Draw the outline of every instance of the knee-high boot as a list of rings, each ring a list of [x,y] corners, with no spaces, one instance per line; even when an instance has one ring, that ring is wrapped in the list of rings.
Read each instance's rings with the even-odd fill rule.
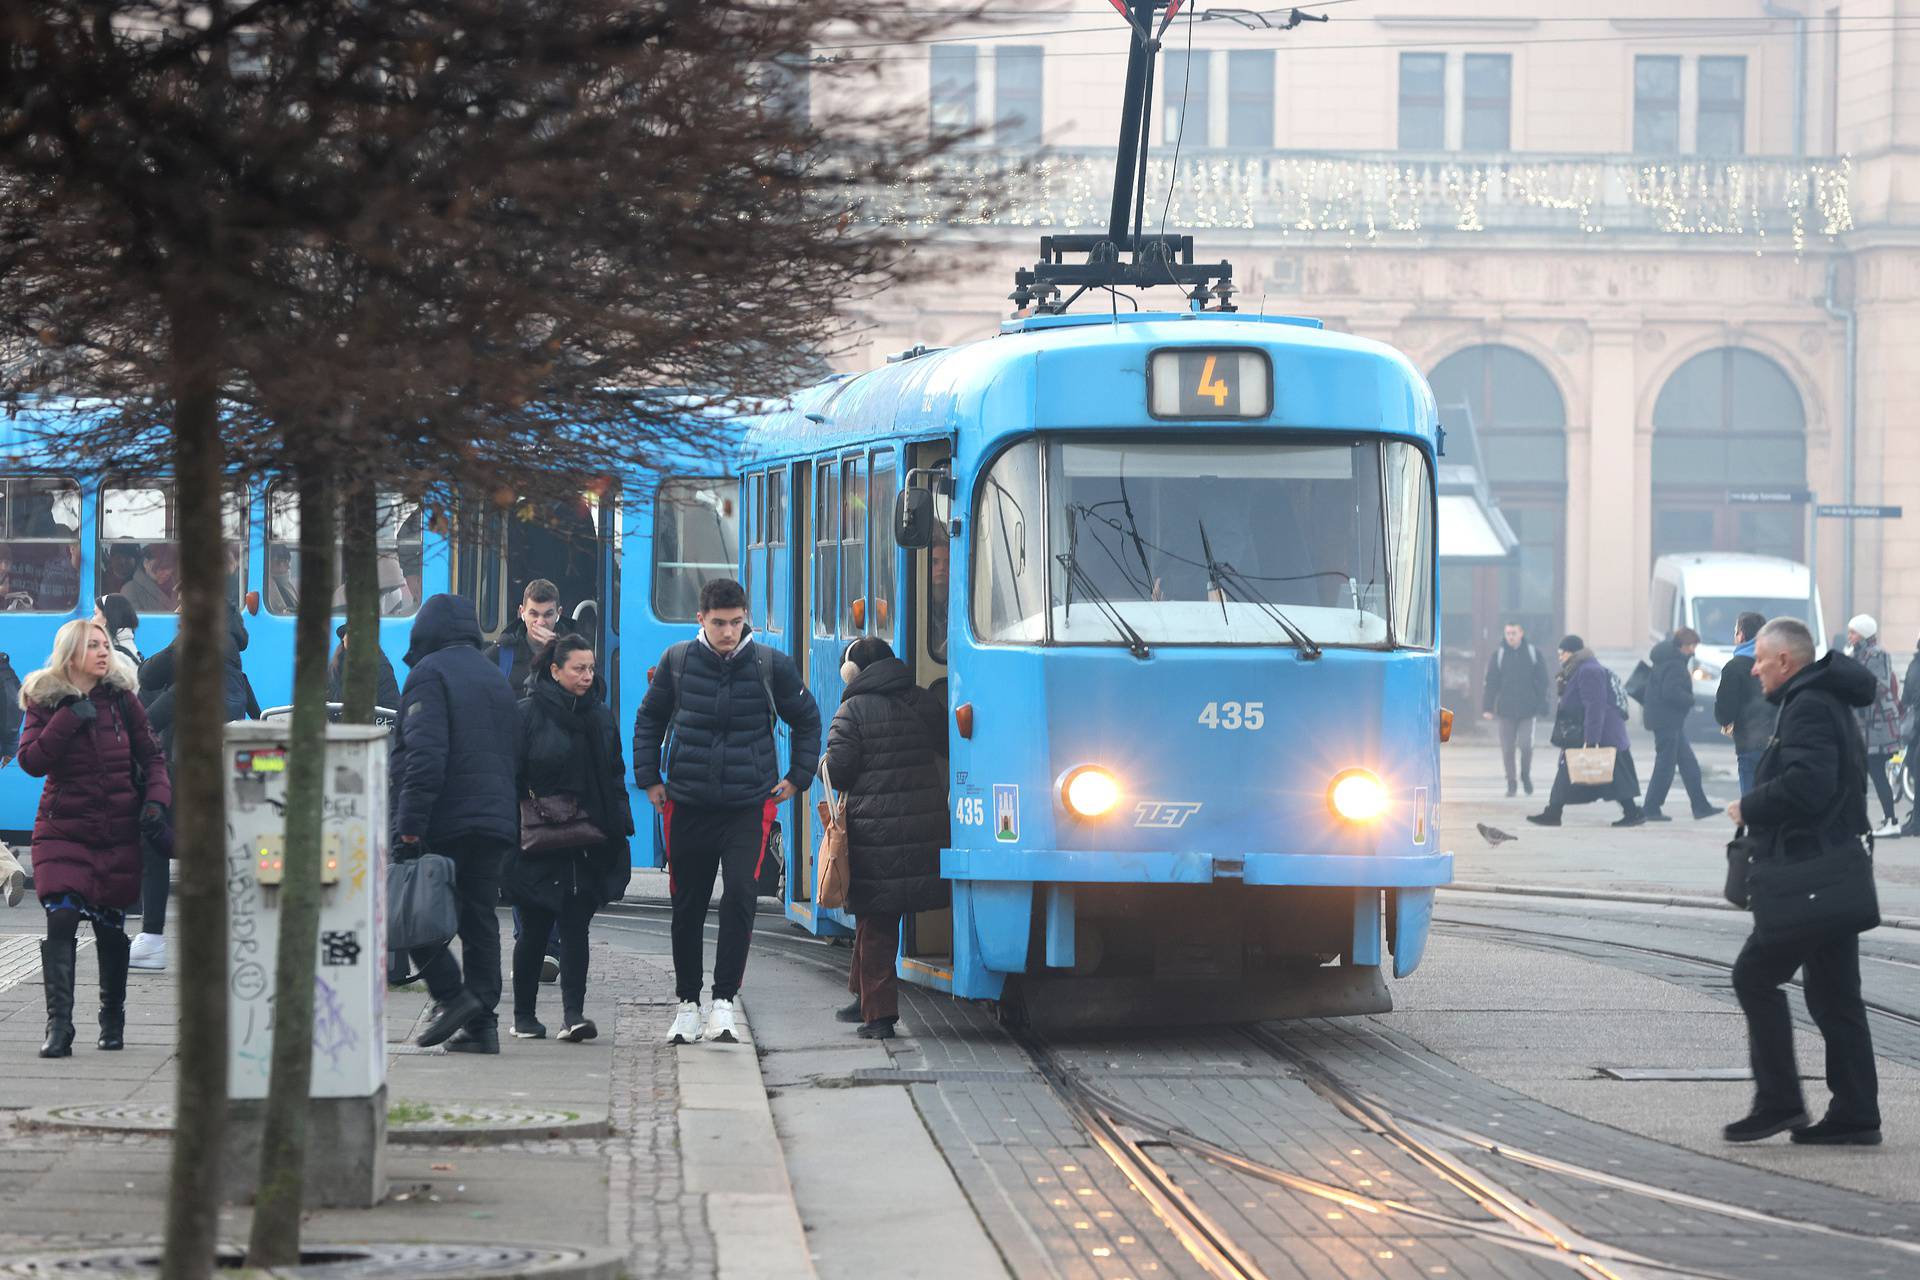
[[[71,1056],[75,1030],[72,1019],[75,973],[76,941],[72,936],[56,939],[44,939],[41,943],[44,994],[47,1014],[46,1037],[39,1054],[43,1059]]]
[[[100,1034],[96,1044],[100,1050],[115,1051],[124,1048],[125,1005],[131,941],[122,930],[96,930],[95,939],[101,997],[99,1018]]]

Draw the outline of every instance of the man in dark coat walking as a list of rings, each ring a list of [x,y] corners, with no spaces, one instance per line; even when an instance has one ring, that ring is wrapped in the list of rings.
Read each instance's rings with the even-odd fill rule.
[[[1743,795],[1753,788],[1758,760],[1773,735],[1778,710],[1769,702],[1753,674],[1755,641],[1767,619],[1757,612],[1744,612],[1737,619],[1734,654],[1721,671],[1714,709],[1716,721],[1734,743],[1740,788]]]
[[[1530,775],[1536,717],[1548,713],[1548,663],[1525,636],[1524,628],[1518,623],[1505,624],[1503,643],[1492,656],[1483,686],[1483,718],[1498,720],[1500,745],[1507,783],[1507,795],[1511,798],[1522,785],[1528,795],[1534,794]],[[1516,774],[1516,747],[1518,752],[1518,770]]]
[[[1690,627],[1681,627],[1667,640],[1653,647],[1648,657],[1652,669],[1644,696],[1644,726],[1655,735],[1655,759],[1645,795],[1644,810],[1648,822],[1672,821],[1661,811],[1677,769],[1690,801],[1694,819],[1710,818],[1718,812],[1705,795],[1699,763],[1685,735],[1685,722],[1694,704],[1690,661],[1700,642],[1700,635]]]
[[[1750,1115],[1724,1128],[1728,1141],[1754,1141],[1791,1129],[1794,1143],[1877,1145],[1881,1140],[1874,1052],[1860,989],[1858,934],[1847,932],[1762,940],[1757,932],[1748,939],[1736,961],[1731,981],[1747,1022],[1755,1095]],[[1869,856],[1862,839],[1870,830],[1865,801],[1866,750],[1855,721],[1855,709],[1872,705],[1877,689],[1872,673],[1836,651],[1815,662],[1813,634],[1798,620],[1783,618],[1766,623],[1757,636],[1754,672],[1779,712],[1775,741],[1759,763],[1755,786],[1728,810],[1729,817],[1771,847],[1771,856],[1793,861],[1844,850]],[[1791,1016],[1781,985],[1802,969],[1806,1007],[1826,1041],[1826,1078],[1833,1098],[1822,1122],[1809,1125],[1795,1059]]]
[[[802,792],[812,779],[819,757],[820,713],[789,656],[753,642],[744,587],[731,579],[716,579],[701,588],[697,637],[672,646],[663,654],[637,712],[633,744],[634,780],[661,815],[672,897],[672,943],[679,1007],[667,1034],[669,1043],[737,1040],[733,1004],[744,975],[757,899],[756,879],[779,806]],[[716,870],[724,878],[719,932],[714,961],[711,1010],[702,1024],[703,936]],[[791,765],[782,775],[772,724],[776,715],[790,727]]]
[[[947,886],[940,877],[939,852],[948,842],[946,763],[948,751],[945,709],[933,695],[915,684],[911,671],[884,640],[870,636],[851,642],[843,656],[844,695],[828,731],[822,776],[836,790],[845,793],[850,879],[847,908],[857,919],[849,988],[859,998],[836,1015],[843,1021],[860,1021],[863,1038],[891,1038],[899,1016],[895,964],[904,914],[947,906]]]
[[[480,653],[482,639],[473,605],[462,597],[440,593],[424,602],[413,626],[390,761],[391,824],[397,858],[430,851],[451,857],[456,869],[462,966],[446,949],[425,949],[413,955],[440,1010],[417,1040],[421,1046],[436,1045],[464,1031],[452,1048],[462,1052],[498,1053],[497,1006],[503,988],[497,911],[503,860],[518,839],[516,752],[520,725],[516,700],[504,675]]]

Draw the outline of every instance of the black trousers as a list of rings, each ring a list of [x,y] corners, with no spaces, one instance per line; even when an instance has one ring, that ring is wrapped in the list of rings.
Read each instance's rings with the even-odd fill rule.
[[[141,933],[164,935],[170,888],[170,859],[143,835],[141,842],[143,866],[142,871]]]
[[[1892,757],[1891,752],[1867,755],[1867,773],[1881,804],[1885,820],[1890,823],[1896,820],[1894,792],[1887,769]]]
[[[523,927],[513,946],[514,1013],[518,1016],[533,1017],[536,1011],[543,958],[549,953],[549,940],[557,931],[563,1016],[569,1023],[578,1021],[583,1011],[588,965],[588,930],[597,909],[597,901],[586,893],[572,893],[563,898],[559,913],[547,911],[535,906],[517,907]]]
[[[1530,780],[1531,766],[1534,746],[1535,718],[1498,716],[1496,720],[1503,763],[1508,784],[1513,787],[1518,779]],[[1518,771],[1516,775],[1516,749],[1518,754]]]
[[[1705,795],[1701,772],[1696,756],[1686,737],[1683,725],[1655,733],[1655,758],[1644,799],[1644,807],[1649,811],[1659,811],[1663,806],[1677,770],[1694,812],[1699,813],[1712,807]]]
[[[503,863],[509,847],[494,841],[471,840],[435,843],[432,851],[448,856],[455,862],[461,960],[456,961],[448,948],[417,949],[411,954],[437,1004],[454,1000],[463,988],[479,1000],[483,1010],[467,1025],[488,1028],[497,1022],[496,1011],[503,987],[499,922],[497,916]]]
[[[1877,1127],[1881,1121],[1877,1101],[1877,1073],[1866,1011],[1861,998],[1858,935],[1847,934],[1842,937],[1804,943],[1764,943],[1751,936],[1736,960],[1731,981],[1747,1022],[1757,1111],[1793,1111],[1804,1107],[1793,1043],[1793,1027],[1787,999],[1780,987],[1801,969],[1807,1008],[1825,1040],[1826,1078],[1832,1097],[1827,1117],[1839,1124]]]
[[[670,876],[672,947],[678,1000],[699,1002],[705,963],[703,937],[716,871],[722,879],[719,930],[713,969],[712,998],[732,1000],[738,994],[745,971],[757,901],[757,874],[777,807],[770,797],[764,804],[742,808],[711,808],[668,802],[662,817]]]

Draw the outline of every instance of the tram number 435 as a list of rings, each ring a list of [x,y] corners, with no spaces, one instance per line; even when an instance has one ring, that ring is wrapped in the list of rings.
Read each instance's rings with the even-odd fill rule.
[[[1264,702],[1221,701],[1207,703],[1198,716],[1198,723],[1210,729],[1232,731],[1242,730],[1256,731],[1265,727]]]

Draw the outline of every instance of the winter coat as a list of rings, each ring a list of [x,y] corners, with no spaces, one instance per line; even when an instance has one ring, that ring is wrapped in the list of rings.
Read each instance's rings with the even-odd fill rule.
[[[1483,711],[1504,719],[1520,719],[1544,714],[1549,707],[1548,694],[1549,665],[1533,644],[1524,640],[1517,649],[1506,645],[1503,639],[1491,658],[1484,683]]]
[[[577,798],[585,814],[609,839],[589,848],[526,854],[516,850],[507,867],[504,885],[511,900],[557,913],[567,895],[586,893],[600,904],[623,896],[631,874],[628,839],[634,828],[617,725],[597,688],[580,698],[564,691],[544,669],[535,675],[532,693],[518,704],[520,730],[517,739],[517,796],[566,794]]]
[[[1766,697],[1753,671],[1754,663],[1753,647],[1750,642],[1736,648],[1734,655],[1722,669],[1716,694],[1714,710],[1716,723],[1733,727],[1733,744],[1737,754],[1748,754],[1764,750],[1773,735],[1778,710]]]
[[[659,662],[636,714],[633,745],[635,785],[642,791],[664,780],[673,801],[701,807],[740,808],[761,806],[782,777],[754,641],[745,641],[725,660],[698,638],[669,648]],[[766,648],[771,659],[770,682],[777,714],[790,728],[790,767],[784,777],[801,791],[807,790],[820,758],[820,711],[788,655]],[[675,667],[684,648],[683,687],[675,688]]]
[[[116,663],[87,696],[97,712],[91,722],[81,720],[69,707],[82,696],[64,674],[44,669],[27,676],[20,697],[25,712],[18,761],[26,775],[46,778],[31,835],[36,892],[43,901],[71,892],[95,907],[128,908],[140,898],[142,865],[139,813],[145,802],[171,805],[171,788],[163,754],[121,664]],[[144,792],[135,792],[132,773],[136,761],[146,774]]]
[[[390,758],[393,835],[419,837],[430,844],[467,840],[517,845],[516,747],[520,722],[515,700],[503,675],[480,654],[481,637],[473,605],[463,597],[439,593],[424,602],[415,620],[405,661],[411,670],[402,690]]]
[[[1847,714],[1874,703],[1877,683],[1871,671],[1842,653],[1832,652],[1798,672],[1770,697],[1779,708],[1776,741],[1757,764],[1754,787],[1739,800],[1743,820],[1757,835],[1780,833],[1782,853],[1789,858],[1803,858],[1827,851],[1859,847],[1859,836],[1871,830],[1866,803],[1866,749]]]
[[[1874,697],[1856,713],[1864,735],[1868,753],[1876,755],[1892,754],[1900,743],[1900,716],[1890,657],[1873,639],[1865,639],[1854,648],[1851,658],[1873,676],[1876,682]]]
[[[525,697],[533,691],[530,679],[536,655],[528,636],[525,622],[516,618],[500,634],[496,641],[486,646],[483,653],[487,660],[497,666],[507,678],[516,698]]]
[[[1651,669],[1643,701],[1643,725],[1651,731],[1661,733],[1681,729],[1694,704],[1694,696],[1690,671],[1691,659],[1670,639],[1653,646],[1648,658]]]
[[[375,651],[380,659],[376,680],[376,706],[396,711],[399,707],[399,688],[393,667],[384,650],[376,647]],[[330,660],[328,670],[328,701],[341,704],[345,699],[346,659],[346,646],[336,646]]]
[[[947,906],[947,889],[940,877],[940,851],[949,841],[946,776],[947,739],[945,709],[929,692],[916,686],[909,668],[898,658],[884,658],[863,669],[847,686],[828,732],[825,761],[828,779],[836,790],[845,792],[850,870],[848,909],[854,914],[892,915]]]
[[[1556,713],[1576,708],[1582,712],[1584,730],[1583,745],[1613,747],[1622,752],[1630,751],[1625,718],[1612,698],[1610,675],[1589,649],[1583,649],[1569,659],[1560,676],[1561,694]]]
[[[154,730],[171,758],[174,722],[174,689],[177,679],[177,639],[139,665],[138,683],[139,694]],[[249,638],[241,613],[228,603],[226,644],[223,653],[223,710],[226,721],[245,720],[257,710],[239,655],[247,648]]]

